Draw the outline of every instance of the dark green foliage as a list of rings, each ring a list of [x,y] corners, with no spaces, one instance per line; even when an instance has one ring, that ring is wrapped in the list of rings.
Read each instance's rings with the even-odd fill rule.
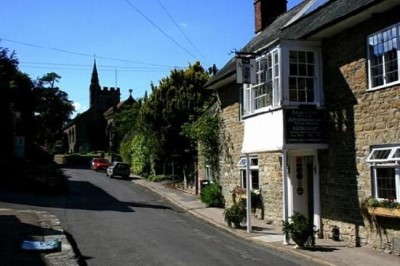
[[[236,226],[234,227],[239,228],[241,227],[241,223],[245,221],[246,217],[246,211],[245,204],[243,200],[239,200],[239,202],[234,201],[233,205],[225,210],[224,213],[224,219],[227,223],[229,227]]]
[[[204,90],[203,86],[209,77],[207,73],[198,62],[183,70],[173,70],[168,77],[162,79],[157,87],[152,84],[152,93],[144,99],[143,105],[139,114],[137,127],[138,133],[144,137],[141,145],[145,145],[147,150],[146,159],[148,160],[152,174],[156,174],[156,172],[164,171],[163,165],[172,165],[179,166],[182,172],[178,175],[182,175],[184,170],[186,176],[190,176],[189,167],[195,163],[197,154],[196,144],[193,140],[189,138],[183,133],[182,126],[186,123],[194,121],[203,113],[204,108],[210,99],[210,93]]]
[[[224,200],[221,187],[218,183],[214,182],[215,183],[210,183],[210,184],[201,189],[200,197],[202,202],[206,203],[207,207],[224,207]]]
[[[45,75],[39,79],[36,86],[33,91],[34,102],[35,106],[34,108],[35,114],[35,129],[36,133],[34,139],[38,143],[44,146],[50,150],[52,150],[57,141],[62,139],[63,134],[62,130],[64,125],[68,122],[74,110],[72,103],[68,98],[68,94],[57,87],[54,87],[54,83],[57,82],[60,76],[53,72]]]
[[[375,207],[392,208],[400,208],[400,203],[396,201],[393,198],[389,199],[379,200],[371,197],[367,199],[367,207]]]
[[[304,245],[314,232],[313,228],[311,228],[311,226],[307,218],[302,214],[298,212],[294,212],[294,213],[290,218],[291,222],[286,221],[282,221],[282,230],[284,234],[291,237],[296,244],[300,247],[304,247]]]
[[[246,206],[245,200],[241,199],[243,198],[238,198],[238,192],[236,188],[232,193],[232,199],[233,203],[231,207],[225,209],[224,214],[224,219],[227,223],[230,228],[233,224],[236,228],[241,228],[241,223],[245,221],[246,217]]]
[[[220,129],[221,123],[219,116],[206,112],[200,118],[190,123],[185,123],[182,128],[185,135],[194,141],[196,141],[200,144],[200,148],[199,153],[205,159],[205,164],[210,165],[214,175],[218,172],[219,136]]]
[[[150,175],[148,178],[149,181],[155,182],[159,182],[167,180],[171,180],[172,178],[170,176],[162,175]]]
[[[14,52],[9,53],[8,49],[0,47],[0,86],[1,90],[0,105],[0,116],[2,120],[2,129],[0,132],[1,141],[0,148],[0,158],[8,158],[12,155],[14,139],[14,134],[20,135],[25,133],[27,143],[29,141],[29,137],[32,132],[23,132],[25,125],[31,125],[33,117],[32,95],[31,92],[33,85],[29,77],[18,70],[18,61]],[[16,117],[16,112],[20,113],[18,121],[15,121]]]

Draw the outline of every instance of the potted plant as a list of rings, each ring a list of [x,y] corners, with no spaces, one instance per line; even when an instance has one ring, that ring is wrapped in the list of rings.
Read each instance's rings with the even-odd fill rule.
[[[229,227],[232,227],[233,224],[236,228],[241,228],[241,223],[245,220],[246,216],[246,213],[245,200],[239,197],[238,201],[237,198],[237,189],[232,190],[232,201],[233,203],[231,207],[225,209],[224,212],[224,219],[227,223]]]
[[[311,226],[308,220],[304,215],[299,212],[294,212],[294,213],[290,218],[290,222],[288,221],[282,221],[282,230],[285,235],[290,237],[296,244],[296,247],[304,248],[305,243],[307,242],[314,232],[314,225],[311,229]]]

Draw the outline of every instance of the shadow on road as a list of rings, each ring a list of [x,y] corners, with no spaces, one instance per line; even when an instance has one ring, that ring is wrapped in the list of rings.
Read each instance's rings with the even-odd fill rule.
[[[129,202],[121,201],[112,196],[102,189],[89,182],[83,181],[78,181],[68,180],[69,190],[69,195],[51,195],[32,193],[14,192],[0,191],[0,202],[41,207],[61,208],[70,209],[78,209],[99,211],[135,212],[133,208],[171,209],[171,208],[163,205],[143,203],[141,202]]]
[[[2,265],[28,265],[41,266],[46,264],[40,253],[32,251],[26,251],[22,250],[21,245],[24,240],[44,240],[39,238],[39,236],[43,235],[43,229],[39,226],[33,223],[34,218],[31,223],[26,223],[22,222],[19,218],[14,215],[0,215],[0,237],[1,241],[0,248],[0,261]],[[38,239],[32,239],[32,236],[38,236]]]

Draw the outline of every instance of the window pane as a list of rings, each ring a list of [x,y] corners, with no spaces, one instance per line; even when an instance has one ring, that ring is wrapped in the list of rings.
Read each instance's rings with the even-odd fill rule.
[[[241,186],[244,188],[246,188],[246,170],[241,170]]]
[[[296,60],[300,63],[305,63],[306,61],[306,53],[301,51],[298,51],[298,60]]]
[[[259,174],[258,170],[251,170],[252,185],[252,189],[259,189]]]
[[[297,52],[295,51],[290,51],[289,54],[289,59],[290,63],[297,63]]]
[[[305,64],[300,64],[298,65],[299,71],[298,75],[301,76],[306,76],[307,72],[307,65]]]
[[[250,96],[246,100],[247,107],[243,108],[248,112],[245,114],[250,114],[255,112],[259,109],[264,108],[270,106],[276,106],[281,103],[278,101],[273,101],[280,89],[279,75],[280,75],[279,71],[280,65],[279,58],[279,54],[278,50],[274,50],[274,51],[266,54],[256,59],[257,68],[256,75],[256,84],[249,85],[249,92],[244,96]]]
[[[296,75],[298,75],[297,64],[290,64],[290,75],[298,76]]]
[[[391,198],[397,199],[395,183],[395,172],[394,168],[377,168],[376,171],[377,177],[376,175],[377,184],[378,198],[389,199],[393,199]]]
[[[304,102],[311,103],[315,101],[315,88],[314,84],[315,76],[315,57],[314,52],[296,51],[290,51],[290,63],[291,61],[289,72],[290,72],[289,83],[289,100],[293,102]]]
[[[312,64],[314,64],[314,53],[312,52],[307,52],[307,63]]]

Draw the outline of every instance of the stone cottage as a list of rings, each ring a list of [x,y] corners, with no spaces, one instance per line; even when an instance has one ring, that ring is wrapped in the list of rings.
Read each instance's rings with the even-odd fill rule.
[[[219,178],[225,198],[229,200],[233,189],[237,186],[245,187],[247,171],[251,179],[250,188],[259,190],[262,196],[265,220],[278,224],[287,219],[295,212],[300,212],[309,217],[318,230],[317,237],[324,238],[336,237],[352,246],[367,245],[394,251],[400,240],[399,218],[375,216],[366,212],[363,203],[366,197],[371,196],[381,200],[389,198],[400,201],[400,48],[400,2],[391,0],[305,0],[290,10],[286,10],[286,0],[254,0],[256,34],[205,86],[216,92],[222,124]],[[254,72],[241,71],[246,67]]]

